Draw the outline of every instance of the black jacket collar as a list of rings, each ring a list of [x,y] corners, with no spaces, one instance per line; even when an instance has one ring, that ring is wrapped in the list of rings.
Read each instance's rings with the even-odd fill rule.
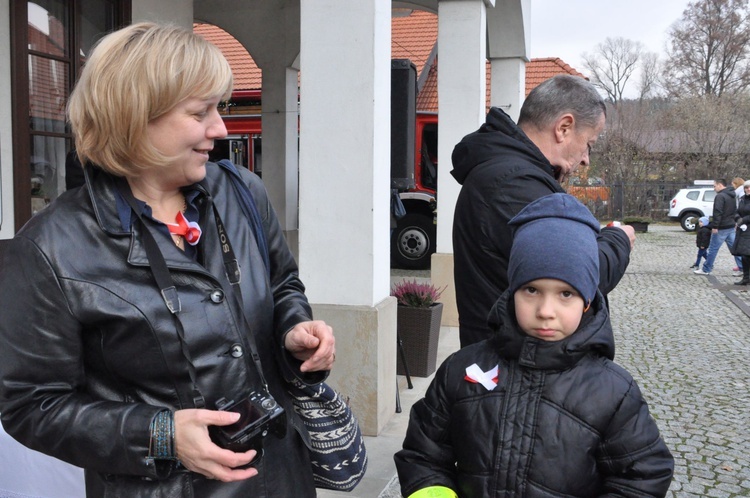
[[[545,341],[526,335],[518,326],[515,316],[512,296],[506,291],[496,303],[490,312],[488,320],[490,327],[497,332],[492,340],[502,357],[516,360],[523,366],[537,369],[562,370],[573,366],[583,357],[591,353],[613,360],[615,352],[614,337],[606,306],[602,294],[598,293],[589,311],[585,313],[581,324],[576,332],[563,340],[553,342]]]
[[[492,107],[487,115],[486,122],[476,131],[464,137],[454,149],[452,156],[453,169],[450,174],[461,184],[475,167],[491,160],[497,162],[502,156],[514,156],[521,157],[537,166],[557,180],[559,168],[552,166],[545,156],[539,149],[502,109]]]

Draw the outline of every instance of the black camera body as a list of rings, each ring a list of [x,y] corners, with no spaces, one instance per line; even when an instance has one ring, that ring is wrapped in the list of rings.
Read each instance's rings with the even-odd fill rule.
[[[216,409],[223,411],[230,411],[240,413],[240,417],[238,421],[230,425],[224,426],[209,426],[209,433],[214,443],[223,448],[236,452],[245,452],[254,448],[258,453],[258,458],[262,454],[263,440],[270,432],[278,438],[283,438],[286,434],[286,415],[284,410],[268,392],[260,393],[254,391],[247,397],[237,402],[223,398],[216,401]]]

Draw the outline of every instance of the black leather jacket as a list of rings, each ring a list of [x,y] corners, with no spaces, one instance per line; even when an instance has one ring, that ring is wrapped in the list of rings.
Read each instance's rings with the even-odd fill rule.
[[[155,497],[160,496],[315,496],[310,463],[302,438],[308,435],[293,411],[284,380],[295,376],[308,383],[321,381],[327,374],[301,375],[298,362],[282,348],[282,336],[297,323],[311,319],[311,312],[293,259],[259,177],[243,170],[243,177],[250,187],[263,220],[272,263],[269,279],[249,224],[241,211],[228,174],[209,162],[205,180],[195,186],[200,192],[196,200],[203,232],[197,263],[177,249],[169,237],[152,229],[176,284],[182,307],[180,317],[201,390],[210,409],[220,397],[237,400],[263,388],[250,353],[248,333],[226,277],[212,205],[217,207],[242,269],[243,312],[249,319],[271,394],[284,406],[287,416],[287,435],[283,439],[267,436],[258,476],[242,482],[227,484],[203,478],[170,461],[148,459],[151,420],[161,409],[193,408],[191,382],[174,321],[156,287],[142,243],[140,223],[124,230],[116,212],[115,178],[97,168],[89,168],[86,187],[69,191],[27,223],[5,250],[0,266],[0,299],[6,304],[0,324],[0,410],[5,431],[27,446],[86,469],[87,496]]]
[[[480,129],[464,137],[454,150],[452,156],[454,168],[451,173],[462,186],[456,205],[453,225],[454,275],[462,347],[492,336],[486,317],[494,303],[508,287],[507,268],[513,237],[507,222],[529,203],[541,197],[564,191],[557,180],[557,172],[538,148],[502,109],[492,108]],[[603,228],[597,239],[600,257],[600,289],[605,295],[614,289],[627,269],[630,253],[630,242],[625,232],[618,228]],[[550,234],[548,243],[554,244],[554,234]]]
[[[452,489],[461,497],[505,497],[514,496],[532,498],[616,496],[621,497],[665,496],[671,481],[674,463],[635,381],[626,371],[611,361],[614,355],[614,338],[601,293],[577,331],[561,341],[547,342],[525,335],[510,316],[507,292],[492,309],[490,319],[499,332],[495,338],[461,349],[442,364],[424,398],[413,406],[403,449],[394,456],[404,497],[429,486],[444,486]],[[465,378],[467,368],[475,363],[486,373],[498,365],[497,386],[490,390]]]

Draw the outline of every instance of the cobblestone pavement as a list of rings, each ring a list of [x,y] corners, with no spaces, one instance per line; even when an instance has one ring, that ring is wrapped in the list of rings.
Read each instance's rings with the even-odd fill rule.
[[[631,372],[638,382],[676,462],[674,480],[667,496],[671,498],[724,497],[750,497],[750,337],[750,287],[735,287],[731,269],[735,264],[725,245],[720,249],[712,274],[708,276],[694,275],[690,266],[696,258],[695,234],[683,231],[677,224],[661,225],[651,224],[647,233],[639,233],[628,270],[609,298],[616,343],[616,361]],[[399,496],[397,477],[380,493],[381,498]],[[397,270],[395,276],[410,278],[429,278],[429,272],[409,272]]]
[[[695,276],[689,266],[696,260],[695,234],[682,231],[678,226],[652,226],[647,233],[639,234],[628,271],[609,298],[617,344],[616,361],[631,372],[641,387],[662,433],[676,460],[675,477],[668,497],[729,497],[750,496],[750,371],[747,364],[750,353],[750,297],[746,287],[734,286],[731,269],[735,262],[724,245],[720,251],[711,276]]]

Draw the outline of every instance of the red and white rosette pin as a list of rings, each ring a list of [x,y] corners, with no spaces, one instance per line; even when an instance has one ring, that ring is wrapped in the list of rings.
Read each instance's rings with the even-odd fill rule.
[[[187,219],[182,212],[178,212],[176,219],[177,224],[167,224],[170,233],[182,236],[190,245],[195,246],[199,241],[202,234],[202,231],[198,223],[187,220]]]

